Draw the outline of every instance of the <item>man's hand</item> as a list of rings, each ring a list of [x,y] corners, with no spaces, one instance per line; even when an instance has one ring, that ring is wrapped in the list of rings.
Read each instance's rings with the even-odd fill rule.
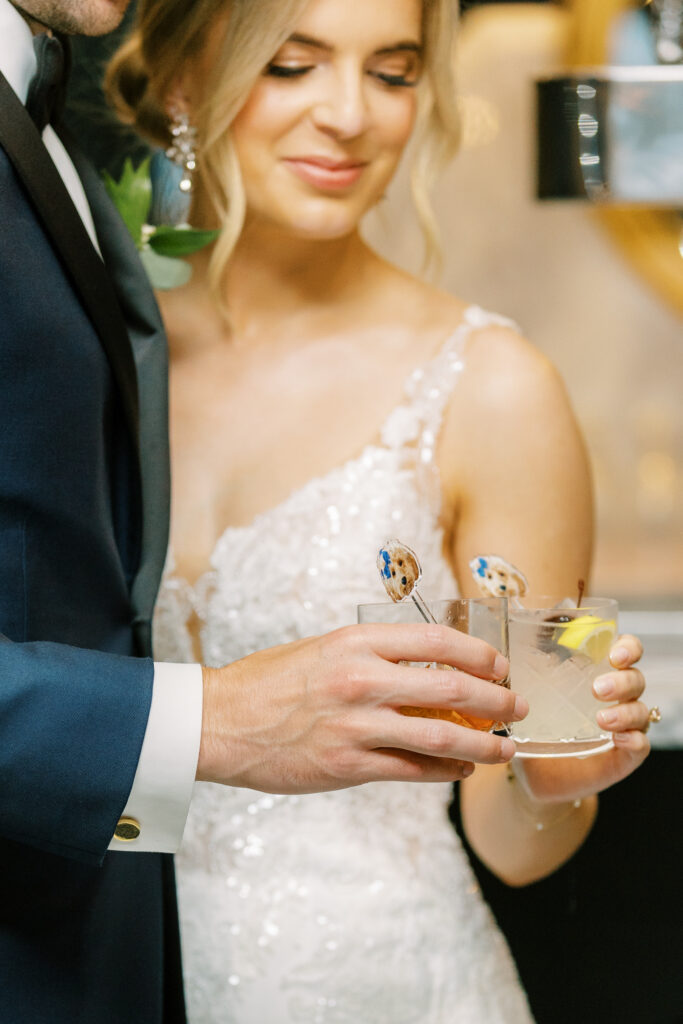
[[[529,711],[525,699],[490,681],[505,679],[509,662],[487,644],[443,625],[359,625],[259,652],[220,669],[204,668],[204,709],[197,779],[277,793],[303,793],[337,789],[377,780],[456,781],[472,773],[474,761],[493,764],[508,761],[515,752],[511,739],[480,732],[440,719],[403,716],[398,709],[403,706],[446,708],[496,721],[517,721]],[[458,671],[401,665],[401,661],[449,664]]]

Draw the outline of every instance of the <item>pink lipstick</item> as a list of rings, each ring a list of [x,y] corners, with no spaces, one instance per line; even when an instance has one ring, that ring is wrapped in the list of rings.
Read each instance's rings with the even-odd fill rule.
[[[307,183],[321,189],[333,191],[348,188],[359,180],[366,166],[364,162],[348,160],[342,161],[320,156],[308,156],[293,158],[285,158],[284,162],[294,174]]]

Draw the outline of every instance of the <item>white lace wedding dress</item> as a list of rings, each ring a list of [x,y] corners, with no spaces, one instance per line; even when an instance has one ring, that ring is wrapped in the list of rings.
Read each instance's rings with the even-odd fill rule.
[[[375,783],[343,791],[305,796],[271,796],[248,790],[197,784],[177,869],[189,1024],[528,1024],[532,1019],[506,945],[478,888],[465,854],[446,814],[452,788],[447,784]],[[246,527],[228,528],[216,544],[209,569],[194,588],[175,575],[171,555],[163,581],[155,619],[155,657],[171,661],[195,660],[187,625],[192,610],[200,617],[203,660],[218,666],[262,648],[355,622],[357,603],[386,600],[374,560],[381,543],[394,534],[417,550],[423,564],[424,595],[454,597],[456,586],[442,553],[438,482],[432,456],[444,408],[459,375],[465,339],[472,329],[501,319],[470,306],[464,320],[436,357],[413,373],[406,385],[404,401],[389,415],[378,440],[353,459],[305,485]]]

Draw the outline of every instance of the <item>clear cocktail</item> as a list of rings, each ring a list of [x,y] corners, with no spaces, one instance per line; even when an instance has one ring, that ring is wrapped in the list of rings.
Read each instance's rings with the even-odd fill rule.
[[[527,718],[510,726],[519,756],[529,757],[590,755],[612,746],[612,736],[597,724],[596,714],[607,705],[594,697],[591,684],[597,676],[610,670],[609,651],[616,636],[618,605],[611,599],[584,599],[581,608],[558,607],[557,599],[525,597],[509,604],[511,686],[528,700],[530,709]]]

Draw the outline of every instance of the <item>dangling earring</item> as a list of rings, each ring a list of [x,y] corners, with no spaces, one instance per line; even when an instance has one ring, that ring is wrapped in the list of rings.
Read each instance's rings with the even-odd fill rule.
[[[193,174],[196,168],[196,129],[190,122],[188,114],[177,106],[173,106],[169,111],[170,122],[170,131],[174,141],[166,150],[166,156],[173,162],[181,167],[183,171],[179,186],[180,190],[184,193],[191,193],[193,186]]]

